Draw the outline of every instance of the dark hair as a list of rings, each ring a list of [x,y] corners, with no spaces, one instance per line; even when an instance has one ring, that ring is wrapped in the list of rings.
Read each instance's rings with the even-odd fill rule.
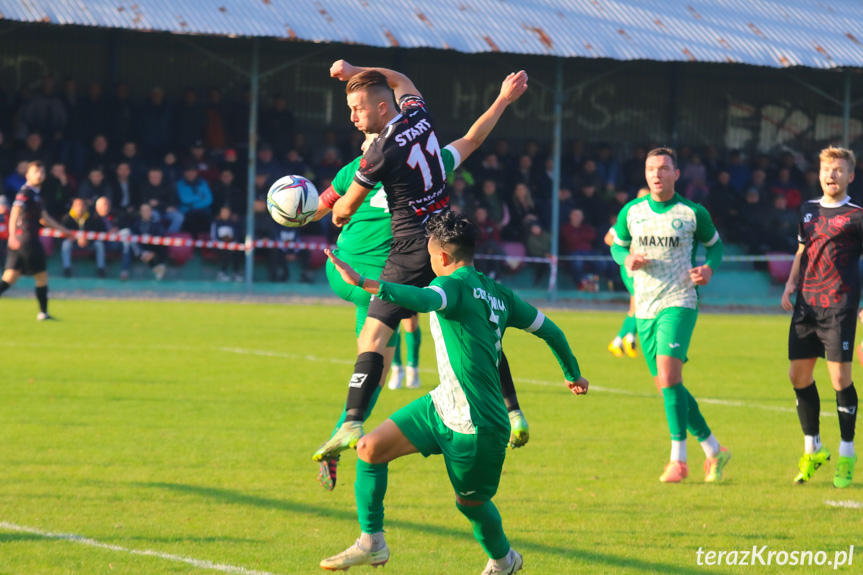
[[[674,149],[666,146],[667,147],[661,147],[650,150],[647,154],[647,157],[658,156],[667,156],[671,158],[674,169],[677,169],[677,157],[676,153]]]
[[[426,232],[427,236],[434,239],[440,246],[446,250],[458,261],[473,261],[476,243],[479,235],[478,229],[465,214],[448,210],[432,217],[426,224]]]
[[[366,70],[355,75],[347,82],[346,93],[349,94],[360,91],[365,91],[378,97],[383,101],[394,100],[393,92],[389,85],[387,78],[383,73],[373,70]]]

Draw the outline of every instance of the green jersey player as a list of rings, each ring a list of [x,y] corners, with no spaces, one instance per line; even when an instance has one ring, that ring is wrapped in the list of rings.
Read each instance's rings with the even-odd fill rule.
[[[631,201],[621,210],[614,228],[615,237],[612,254],[616,262],[633,274],[637,328],[644,356],[657,387],[662,393],[672,441],[671,458],[659,480],[669,483],[681,482],[688,474],[686,447],[687,430],[699,440],[705,452],[705,482],[721,480],[723,468],[730,459],[730,453],[720,446],[701,414],[696,401],[683,384],[682,370],[697,317],[698,303],[697,285],[707,285],[722,259],[723,245],[706,209],[676,194],[673,186],[679,177],[675,152],[669,148],[657,148],[647,154],[646,173],[650,195]],[[695,266],[695,255],[698,242],[707,247],[707,265]]]
[[[504,287],[475,270],[473,266],[477,229],[466,216],[448,211],[433,217],[427,224],[429,254],[436,279],[425,289],[364,278],[328,251],[328,255],[346,283],[357,286],[382,299],[421,313],[431,312],[431,327],[439,368],[440,386],[397,412],[358,442],[356,498],[362,534],[355,544],[342,553],[320,562],[325,570],[343,570],[356,565],[379,565],[388,562],[389,552],[383,534],[383,501],[387,486],[387,464],[394,459],[414,453],[442,455],[455,493],[457,508],[470,520],[476,538],[490,558],[483,574],[514,573],[522,568],[523,558],[511,548],[503,530],[500,515],[491,500],[497,491],[509,434],[509,424],[500,386],[498,364],[501,354],[501,340],[507,327],[522,329],[544,339],[558,359],[569,387],[575,394],[587,393],[588,386],[562,332],[552,321]]]
[[[392,240],[391,221],[385,190],[379,182],[368,194],[350,221],[344,226],[337,242],[336,255],[356,269],[365,277],[378,279],[386,262]],[[441,152],[445,173],[450,173],[482,144],[496,124],[505,109],[527,90],[527,74],[522,71],[510,75],[504,80],[498,97],[488,110],[477,120],[464,136],[443,148]],[[501,366],[502,391],[506,400],[512,427],[511,448],[523,446],[529,439],[528,425],[520,409],[509,369],[504,356]],[[338,296],[356,305],[356,332],[358,338],[367,316],[371,295],[365,291],[344,282],[331,263],[327,263],[327,276],[331,287]],[[315,218],[319,219],[328,213],[337,200],[346,193],[362,160],[361,156],[340,170],[332,182],[332,186],[321,195],[321,203]],[[312,457],[320,463],[319,481],[324,488],[331,490],[336,486],[338,457],[325,457],[322,452],[328,448],[335,435],[345,421],[346,413],[344,410],[329,440]],[[386,377],[388,364],[392,361],[394,348],[398,339],[398,331],[388,341],[384,356],[385,364],[382,380]],[[380,384],[374,391],[364,415],[367,419],[375,404],[381,388]],[[376,138],[376,134],[368,134],[363,145],[363,149]]]

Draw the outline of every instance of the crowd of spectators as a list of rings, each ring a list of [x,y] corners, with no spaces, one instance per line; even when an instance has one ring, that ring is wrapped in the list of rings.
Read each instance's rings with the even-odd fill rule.
[[[66,78],[59,87],[47,76],[38,88],[11,95],[0,90],[0,176],[7,205],[23,184],[27,162],[40,160],[49,172],[41,193],[48,212],[70,228],[107,231],[124,229],[152,235],[182,233],[214,240],[238,240],[245,236],[249,105],[249,90],[229,102],[218,87],[202,93],[190,86],[174,102],[157,86],[145,94],[132,94],[127,84],[119,83],[109,95],[97,81],[80,88],[74,78]],[[470,158],[449,180],[452,208],[471,214],[481,230],[479,253],[501,256],[515,250],[528,256],[547,257],[551,249],[552,202],[560,202],[560,255],[589,256],[609,254],[603,239],[620,209],[645,185],[644,168],[646,153],[654,144],[636,145],[623,154],[608,144],[587,144],[577,139],[565,148],[561,165],[561,187],[557,197],[552,197],[553,160],[547,146],[531,139],[517,146],[500,138]],[[797,210],[803,201],[821,196],[817,159],[786,152],[745,156],[740,151],[680,146],[678,193],[707,207],[726,241],[742,243],[751,254],[795,251]],[[341,136],[328,128],[300,130],[284,96],[275,94],[261,107],[253,205],[256,237],[292,241],[303,235],[334,237],[339,231],[326,221],[297,229],[281,228],[267,215],[265,197],[271,183],[286,173],[308,176],[323,192],[340,168],[358,154],[362,135],[350,129]],[[271,281],[287,281],[290,262],[298,259],[303,270],[301,281],[311,281],[305,270],[308,253],[272,249],[267,257]],[[145,260],[159,277],[164,274],[165,252],[146,246],[124,245],[122,277],[127,277],[133,258]],[[618,282],[618,270],[607,262],[575,260],[563,268],[580,287],[587,273]],[[100,276],[104,274],[105,248],[65,240],[62,251],[64,270],[72,275],[72,250],[94,249]],[[220,260],[219,280],[240,278],[241,254],[228,252]],[[484,260],[483,270],[495,277],[505,269],[502,260]],[[548,265],[532,265],[534,283],[544,282]],[[851,194],[860,195],[861,176]]]

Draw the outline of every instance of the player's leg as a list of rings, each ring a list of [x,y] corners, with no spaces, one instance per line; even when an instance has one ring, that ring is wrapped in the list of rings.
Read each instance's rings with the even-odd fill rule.
[[[470,521],[475,537],[489,558],[483,574],[502,573],[514,573],[522,568],[523,561],[520,555],[512,549],[503,529],[501,515],[492,500],[498,488],[503,462],[505,458],[506,435],[491,432],[468,435],[452,432],[452,438],[441,445],[449,477],[455,492],[457,509]],[[472,457],[464,456],[472,453]]]
[[[824,357],[825,351],[824,344],[817,332],[817,322],[813,311],[797,305],[794,310],[790,326],[788,343],[789,367],[789,377],[795,392],[798,417],[804,436],[804,453],[798,461],[799,472],[794,479],[794,483],[801,484],[808,482],[817,469],[830,459],[831,455],[827,449],[822,446],[820,436],[820,397],[813,376],[814,370],[818,357]]]
[[[405,387],[409,389],[416,389],[420,387],[419,368],[419,354],[422,336],[418,318],[418,314],[414,314],[400,323],[405,332],[405,344],[407,349],[406,356],[405,379]]]
[[[17,282],[21,274],[20,270],[8,268],[4,270],[4,271],[0,280],[0,296]]]
[[[637,357],[636,345],[637,325],[637,321],[635,318],[635,298],[630,296],[630,310],[626,320],[624,320],[624,325],[622,329],[626,331],[623,336],[623,346],[625,354],[632,358]]]
[[[356,543],[341,553],[322,561],[320,565],[326,570],[342,570],[359,565],[381,565],[389,560],[389,551],[384,538],[384,502],[388,479],[388,463],[396,458],[419,452],[426,456],[440,452],[430,423],[432,414],[436,416],[430,396],[424,396],[400,410],[359,441],[355,490],[358,518],[362,532]]]
[[[402,360],[401,341],[401,328],[397,333],[395,341],[395,345],[391,371],[388,386],[391,390],[401,389],[404,385],[405,371]]]
[[[508,446],[513,449],[524,446],[529,440],[529,427],[525,417],[521,410],[507,358],[502,350],[499,365],[499,372],[501,391],[508,413],[511,428]]]
[[[857,392],[852,380],[852,370],[853,350],[856,333],[856,310],[838,310],[831,324],[831,338],[825,337],[825,352],[828,370],[835,393],[841,438],[836,471],[834,478],[834,487],[845,488],[851,484],[857,459],[854,447],[854,440],[858,402]]]
[[[57,319],[48,313],[48,278],[46,270],[34,274],[35,288],[35,294],[39,307],[40,311],[36,318],[40,321]]]

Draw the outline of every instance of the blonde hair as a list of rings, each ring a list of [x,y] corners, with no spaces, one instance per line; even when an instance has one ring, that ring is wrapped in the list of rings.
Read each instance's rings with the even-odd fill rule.
[[[848,166],[849,171],[853,172],[856,165],[856,159],[854,153],[850,150],[843,148],[833,146],[829,146],[821,151],[819,156],[821,163],[830,160],[845,160]]]
[[[350,94],[355,92],[364,91],[376,97],[381,101],[386,101],[392,99],[392,91],[388,83],[387,77],[379,71],[371,69],[361,72],[352,77],[347,83],[346,88],[346,93]]]

